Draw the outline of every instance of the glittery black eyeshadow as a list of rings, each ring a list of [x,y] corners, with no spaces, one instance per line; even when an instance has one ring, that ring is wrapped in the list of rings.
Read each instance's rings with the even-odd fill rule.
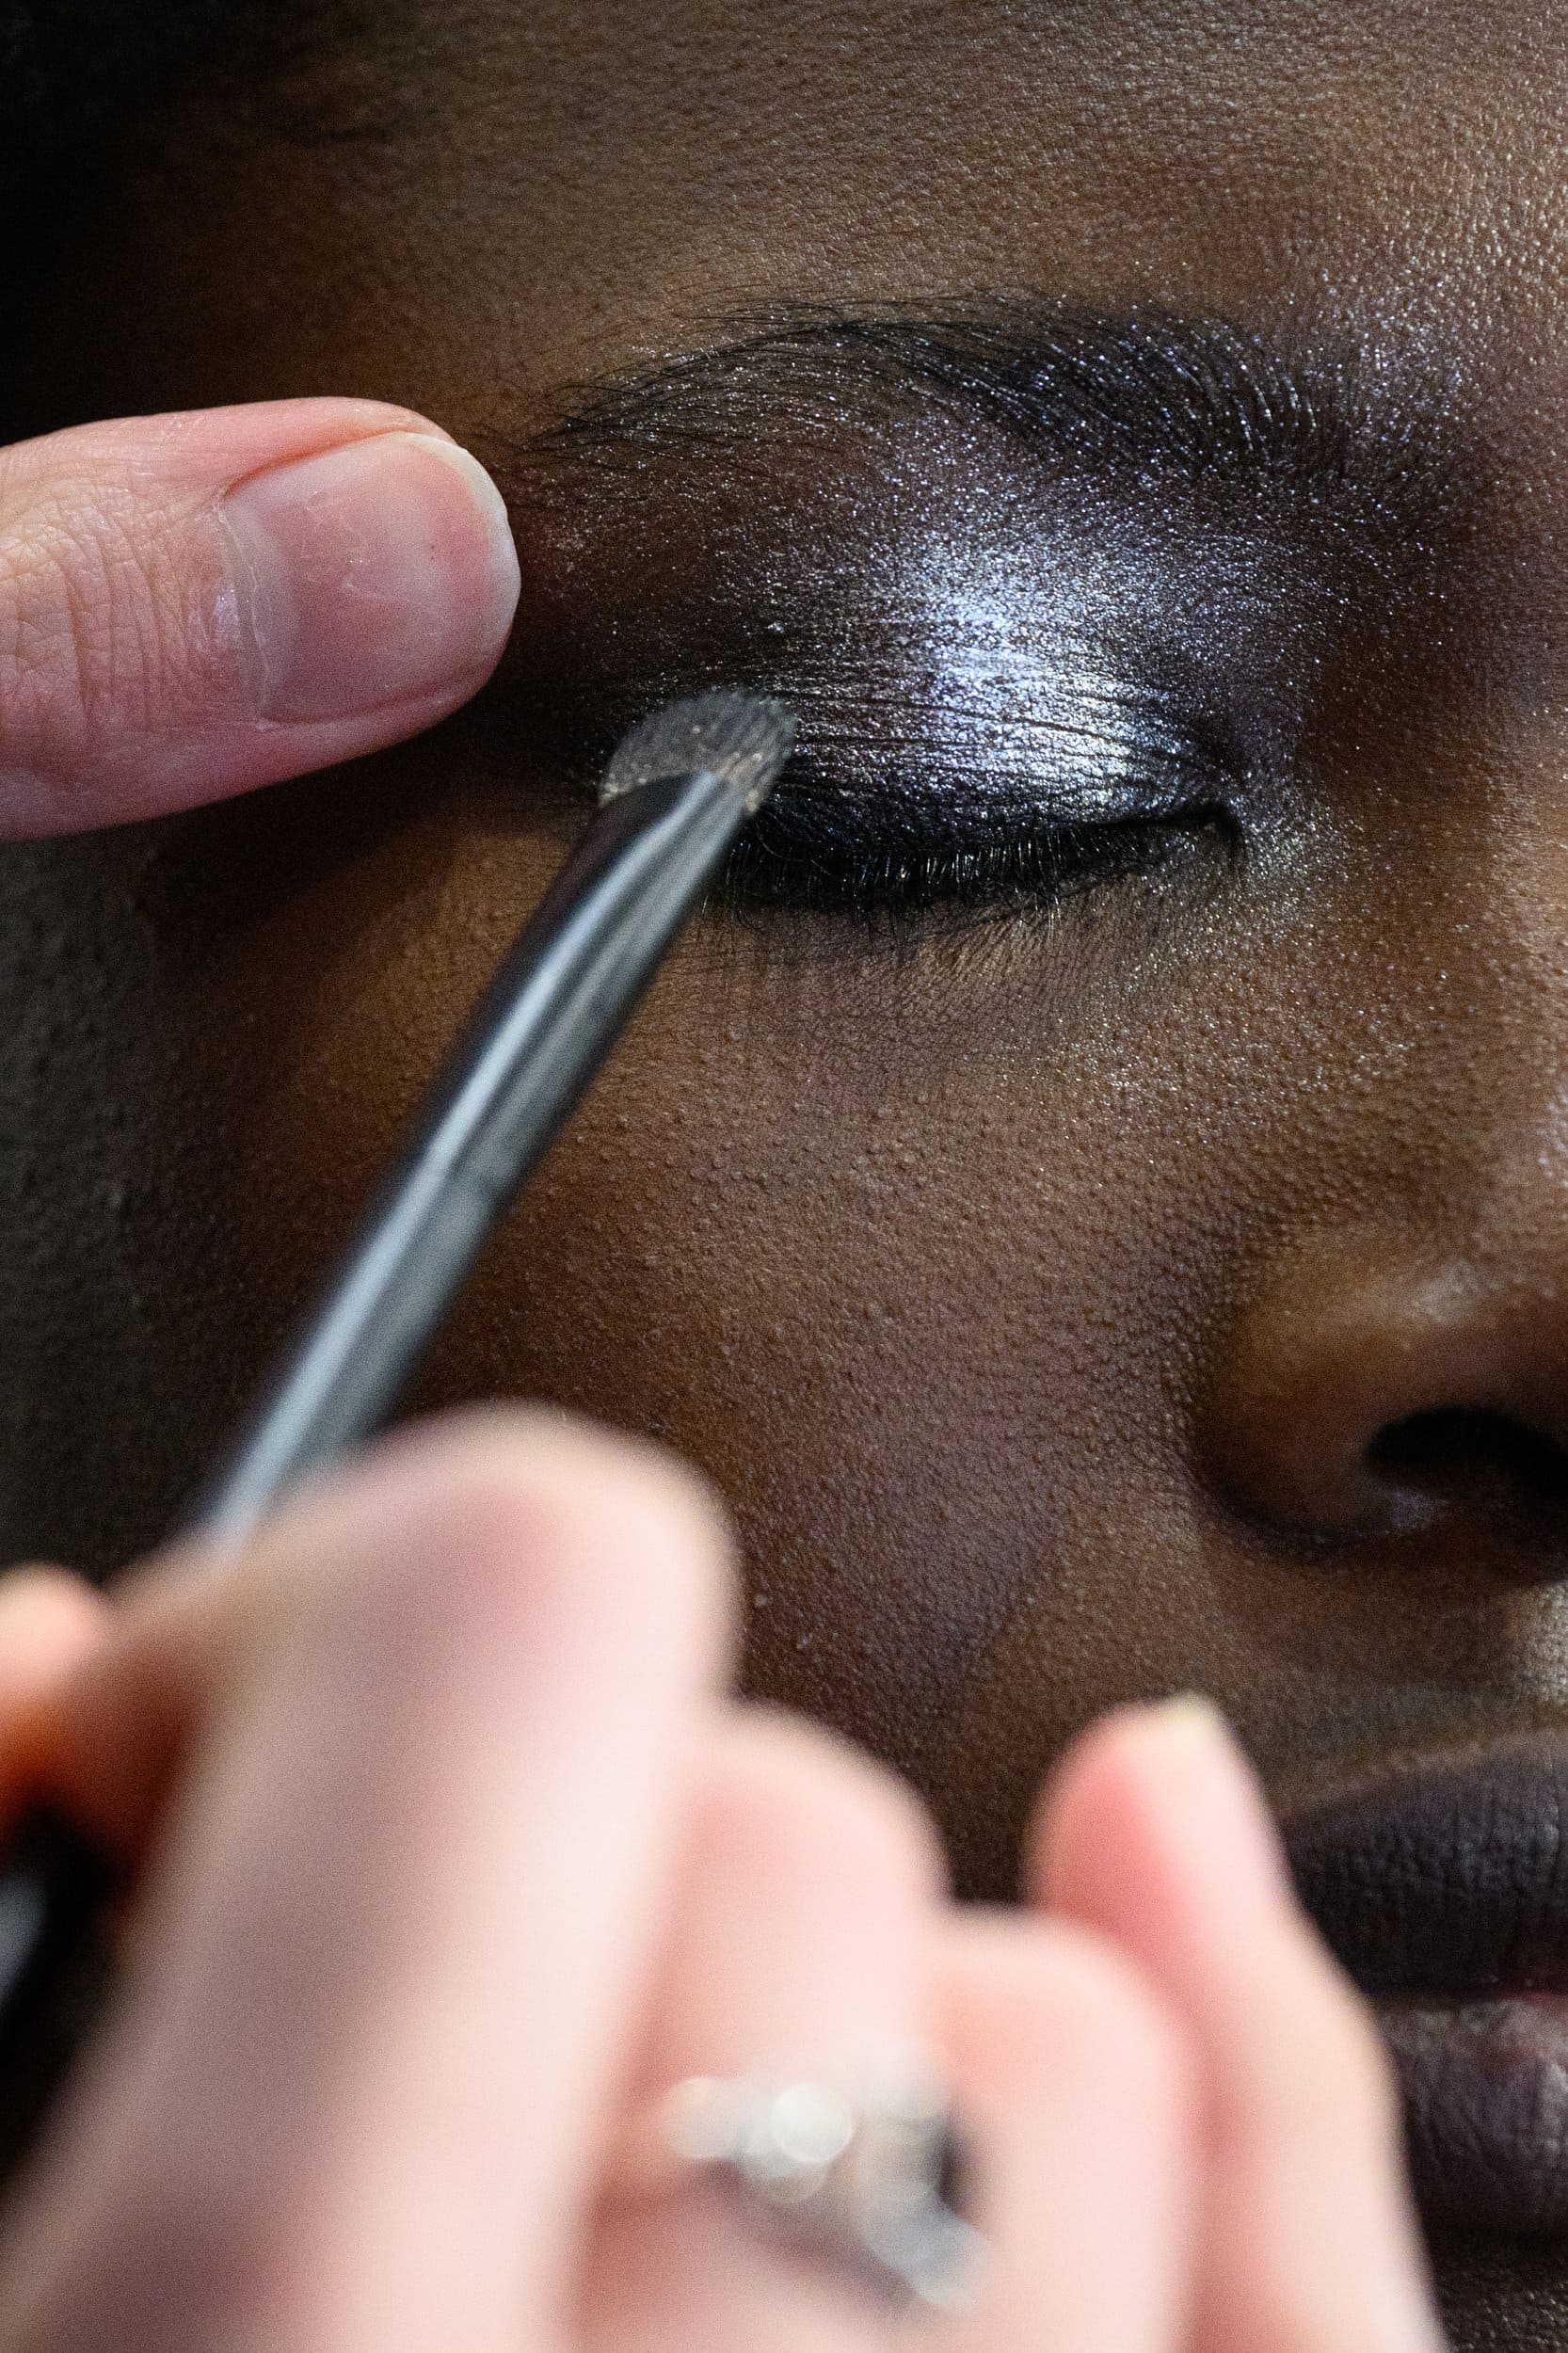
[[[783,805],[754,824],[733,850],[719,893],[732,908],[850,914],[875,923],[946,907],[1000,912],[1044,907],[1130,874],[1153,872],[1180,847],[1204,835],[1228,853],[1238,840],[1235,821],[1223,804],[1196,803],[1161,818],[1136,818],[1089,824],[1027,823],[974,830],[884,813],[873,825],[846,821],[845,812],[824,800],[809,807]]]
[[[893,917],[942,905],[1034,907],[1205,847],[1231,857],[1287,796],[1310,707],[1363,583],[1385,600],[1384,556],[1412,545],[1435,500],[1430,444],[1416,423],[1390,430],[1385,386],[1340,348],[1290,360],[1233,326],[1157,312],[1108,316],[1042,300],[995,303],[970,316],[776,314],[730,341],[586,392],[525,455],[540,561],[534,609],[536,710],[555,701],[560,744],[581,753],[659,698],[737,681],[784,697],[800,714],[798,752],[771,803],[736,849],[724,887],[731,905]]]
[[[973,693],[912,702],[907,677],[879,696],[849,659],[818,691],[798,672],[770,681],[802,714],[801,746],[775,794],[737,844],[724,877],[724,895],[732,906],[897,917],[948,904],[968,908],[1037,906],[1162,862],[1175,845],[1205,833],[1234,845],[1235,771],[1223,753],[1154,686],[1139,689],[1084,669],[1048,669],[1029,693],[1005,674],[973,681]]]

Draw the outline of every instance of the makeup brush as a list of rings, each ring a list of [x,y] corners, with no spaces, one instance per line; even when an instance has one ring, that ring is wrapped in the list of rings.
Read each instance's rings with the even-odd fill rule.
[[[493,1226],[555,1140],[746,822],[770,793],[792,745],[795,719],[780,703],[726,690],[673,704],[636,724],[616,749],[600,787],[599,808],[525,925],[426,1097],[405,1146],[333,1277],[264,1386],[228,1455],[183,1524],[183,1531],[237,1549],[292,1483],[374,1432],[392,1412]],[[102,1923],[118,1881],[114,1866],[70,1823],[41,1805],[24,1817],[0,1869],[0,2167],[11,2166],[30,2142],[53,2088],[100,2001],[110,1969]]]

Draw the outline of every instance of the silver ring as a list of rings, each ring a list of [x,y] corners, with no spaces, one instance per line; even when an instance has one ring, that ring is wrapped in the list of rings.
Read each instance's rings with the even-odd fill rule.
[[[793,2248],[830,2261],[910,2314],[936,2317],[972,2311],[984,2269],[987,2243],[963,2215],[968,2155],[935,2078],[919,2062],[905,2061],[879,2070],[853,2094],[828,2082],[784,2074],[686,2079],[661,2102],[657,2124],[666,2149],[686,2167],[717,2173],[733,2184],[754,2214]]]

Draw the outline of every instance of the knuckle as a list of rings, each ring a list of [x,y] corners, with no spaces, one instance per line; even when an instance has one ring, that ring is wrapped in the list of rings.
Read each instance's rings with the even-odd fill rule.
[[[201,536],[139,498],[130,483],[87,484],[68,478],[39,488],[0,539],[0,745],[6,764],[61,776],[97,742],[172,728],[212,698],[216,669],[227,667],[221,632],[201,617],[216,611],[217,581],[203,579],[197,553]]]
[[[76,1657],[84,1641],[95,1637],[108,1617],[109,1605],[104,1593],[76,1573],[52,1564],[28,1562],[0,1571],[0,1653],[13,1665],[22,1660],[30,1671]]]
[[[944,1865],[936,1825],[913,1790],[890,1771],[825,1732],[781,1715],[749,1710],[730,1716],[713,1738],[702,1761],[699,1803],[703,1836],[715,1856],[766,1853],[782,1868],[830,1869],[845,1885],[904,1888],[919,1898],[936,1896],[943,1884]]]
[[[348,1575],[335,1581],[326,1603],[359,1631],[418,1643],[425,1657],[443,1641],[556,1644],[613,1625],[620,1642],[672,1620],[698,1625],[717,1613],[719,1541],[716,1514],[697,1505],[696,1487],[606,1439],[576,1435],[566,1445],[550,1426],[475,1417],[477,1424],[437,1433],[405,1452],[376,1515],[393,1522],[392,1542],[356,1544]]]
[[[1043,1960],[1037,2000],[1040,2015],[1048,2017],[1053,2044],[1073,2041],[1093,2057],[1098,2075],[1110,2079],[1133,2107],[1187,2107],[1194,2067],[1188,2040],[1172,2010],[1121,1956],[1082,1940],[1057,1945]]]
[[[1094,2098],[1133,2114],[1190,2122],[1196,2113],[1199,2072],[1192,2038],[1174,2010],[1125,1956],[1095,1935],[1060,1920],[1000,1923],[990,1934],[972,1939],[953,1988],[963,2039],[985,2074],[1019,2089],[1039,2085],[1044,2094],[1073,2080],[1091,2088]]]

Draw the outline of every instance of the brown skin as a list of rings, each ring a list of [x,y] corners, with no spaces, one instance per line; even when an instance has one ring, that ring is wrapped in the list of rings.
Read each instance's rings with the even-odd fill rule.
[[[1308,743],[1320,824],[1267,844],[1234,888],[1190,860],[1048,919],[934,926],[902,952],[841,922],[715,918],[691,940],[490,1261],[442,1350],[429,1395],[541,1394],[663,1438],[708,1470],[737,1510],[752,1568],[754,1683],[849,1730],[908,1770],[938,1813],[967,1888],[1009,1889],[1022,1820],[1044,1767],[1079,1725],[1119,1700],[1196,1685],[1217,1696],[1276,1788],[1357,1757],[1541,1720],[1568,1707],[1560,1517],[1464,1468],[1416,1525],[1358,1465],[1376,1433],[1416,1409],[1478,1401],[1565,1440],[1568,721],[1557,539],[1568,525],[1563,7],[1016,8],[1003,0],[824,11],[803,4],[404,0],[397,33],[320,59],[243,125],[197,100],[155,132],[30,322],[24,423],[333,389],[415,406],[489,457],[551,414],[563,384],[711,339],[715,316],[781,296],[864,303],[1019,286],[1111,306],[1148,296],[1246,325],[1379,319],[1393,349],[1456,368],[1471,489],[1463,534],[1407,573],[1399,620],[1334,669]],[[40,1144],[8,1208],[6,1323],[42,1335],[4,1377],[10,1545],[107,1559],[155,1531],[346,1219],[435,1055],[559,853],[557,779],[519,772],[516,714],[529,685],[526,601],[512,678],[425,744],[192,821],[12,857],[7,946],[27,1015],[10,1048]],[[1437,2251],[1457,2343],[1534,2353],[1568,2331],[1568,2259],[1549,2249]],[[528,468],[503,463],[530,566]]]

